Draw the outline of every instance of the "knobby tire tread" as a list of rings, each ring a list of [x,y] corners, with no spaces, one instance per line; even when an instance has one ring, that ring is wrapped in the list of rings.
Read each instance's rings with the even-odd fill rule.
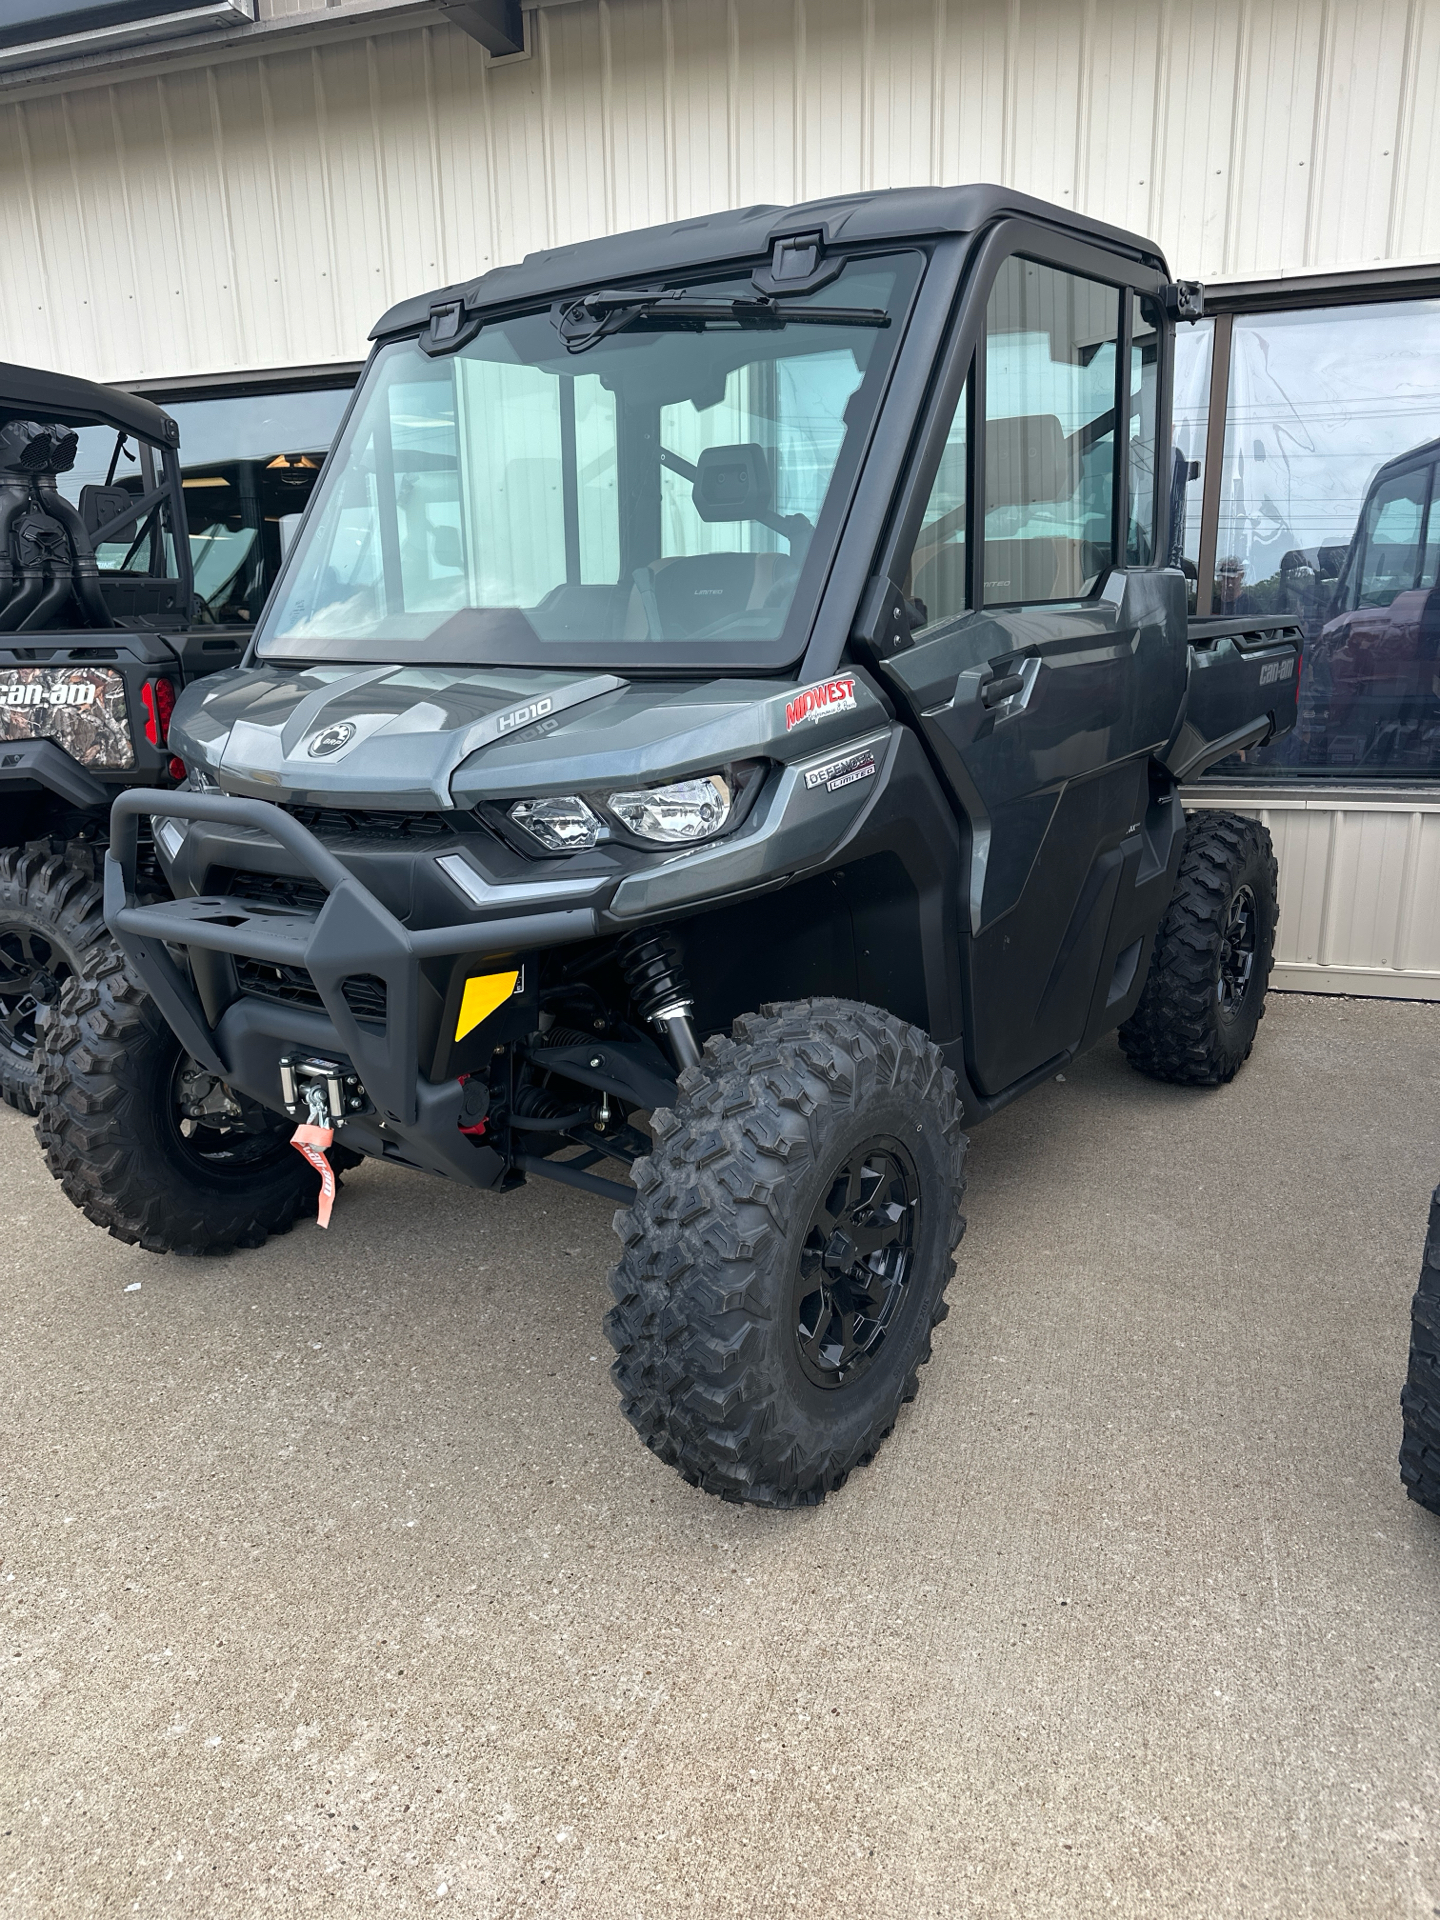
[[[966,1143],[956,1082],[933,1043],[921,1031],[874,1007],[823,999],[765,1008],[737,1020],[731,1035],[708,1040],[702,1063],[681,1073],[675,1107],[652,1114],[655,1151],[632,1169],[638,1198],[614,1217],[623,1250],[610,1278],[614,1301],[605,1328],[618,1356],[611,1367],[627,1416],[649,1448],[693,1485],[729,1500],[783,1507],[815,1505],[871,1457],[918,1386],[917,1368],[930,1358],[930,1331],[947,1312],[943,1296],[965,1222],[960,1211]],[[754,1365],[759,1325],[771,1317],[764,1284],[766,1258],[778,1260],[790,1222],[786,1203],[804,1172],[816,1163],[827,1111],[863,1112],[866,1099],[886,1088],[906,1089],[942,1135],[949,1178],[941,1258],[924,1306],[923,1343],[865,1434],[816,1458],[799,1459],[786,1429],[784,1399],[762,1381]]]
[[[1240,815],[1207,811],[1187,816],[1186,839],[1173,893],[1156,937],[1145,986],[1135,1011],[1118,1031],[1119,1042],[1132,1067],[1152,1078],[1178,1084],[1213,1086],[1228,1083],[1251,1053],[1259,1020],[1263,1018],[1277,922],[1278,871],[1268,830],[1259,822]],[[1222,1030],[1216,1008],[1219,939],[1225,913],[1238,886],[1248,880],[1254,890],[1262,921],[1256,948],[1253,1006],[1243,1011],[1242,1024],[1232,1037]]]
[[[0,931],[11,917],[29,925],[44,924],[74,970],[80,971],[89,965],[91,950],[109,941],[103,918],[103,896],[101,888],[62,856],[11,847],[0,851]],[[38,1111],[37,1062],[35,1052],[23,1056],[7,1044],[0,1044],[0,1099],[23,1114],[34,1116]]]
[[[1440,1187],[1432,1195],[1427,1234],[1418,1287],[1413,1299],[1408,1371],[1401,1397],[1403,1436],[1399,1459],[1402,1481],[1411,1500],[1440,1515]]]
[[[154,1097],[145,1063],[174,1042],[161,1014],[118,950],[99,950],[93,974],[68,981],[42,1033],[38,1056],[39,1119],[35,1130],[49,1169],[73,1204],[117,1240],[156,1253],[209,1256],[257,1246],[317,1210],[318,1179],[298,1155],[274,1168],[270,1177],[220,1193],[197,1187],[154,1151],[142,1108]]]

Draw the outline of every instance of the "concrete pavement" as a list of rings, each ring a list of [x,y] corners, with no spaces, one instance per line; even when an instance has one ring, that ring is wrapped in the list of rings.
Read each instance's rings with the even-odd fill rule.
[[[1440,1522],[1406,1503],[1397,1477],[1398,1399],[1428,1194],[1440,1175],[1440,1006],[1274,997],[1252,1061],[1231,1088],[1202,1094],[1145,1083],[1109,1045],[974,1134],[966,1241],[923,1389],[877,1460],[820,1510],[788,1515],[729,1508],[693,1491],[646,1453],[620,1417],[600,1324],[612,1244],[607,1204],[551,1185],[492,1200],[373,1165],[347,1177],[330,1233],[312,1226],[220,1263],[157,1259],[112,1243],[74,1212],[42,1167],[28,1121],[0,1111],[5,1230],[0,1251],[0,1915],[306,1915],[851,1916],[1433,1917],[1440,1908]]]

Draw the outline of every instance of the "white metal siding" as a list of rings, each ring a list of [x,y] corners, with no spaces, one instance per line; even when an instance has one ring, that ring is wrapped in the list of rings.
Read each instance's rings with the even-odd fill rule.
[[[1293,794],[1252,787],[1246,790],[1186,788],[1185,807],[1231,810],[1260,819],[1273,835],[1280,875],[1280,917],[1274,985],[1277,989],[1440,1000],[1440,792],[1421,790],[1406,795],[1346,794],[1336,790]]]
[[[599,0],[540,12],[533,59],[491,67],[475,43],[445,23],[373,34],[331,12],[344,39],[185,67],[183,50],[151,73],[34,84],[0,105],[0,337],[6,357],[122,379],[357,358],[374,315],[392,299],[560,241],[733,204],[792,200],[873,186],[995,178],[1159,237],[1177,271],[1214,279],[1440,256],[1440,135],[1432,108],[1440,78],[1440,0]],[[319,12],[305,0],[266,0],[266,17]]]

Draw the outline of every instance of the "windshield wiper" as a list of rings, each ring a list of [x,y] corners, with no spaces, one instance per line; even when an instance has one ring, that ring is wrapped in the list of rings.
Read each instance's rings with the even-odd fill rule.
[[[640,323],[650,328],[702,331],[710,323],[729,323],[745,328],[775,331],[789,324],[804,324],[880,328],[890,325],[890,316],[884,309],[823,306],[808,302],[778,300],[760,293],[715,299],[692,295],[685,289],[631,289],[598,289],[573,302],[555,304],[551,320],[571,353],[582,352],[605,337]]]

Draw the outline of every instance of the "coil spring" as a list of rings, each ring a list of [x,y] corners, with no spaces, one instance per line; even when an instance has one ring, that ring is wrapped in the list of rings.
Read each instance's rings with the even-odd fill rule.
[[[575,1104],[573,1097],[567,1099],[554,1088],[531,1083],[523,1085],[516,1090],[513,1105],[513,1112],[524,1119],[545,1121],[575,1118],[571,1111]]]
[[[673,939],[665,929],[652,929],[624,934],[617,943],[620,962],[633,1005],[642,1018],[649,1019],[663,1009],[679,1005],[689,1008],[693,1003],[693,996]]]
[[[537,1044],[541,1047],[565,1047],[594,1045],[596,1035],[579,1029],[556,1024],[542,1034],[538,1035],[532,1044]]]

